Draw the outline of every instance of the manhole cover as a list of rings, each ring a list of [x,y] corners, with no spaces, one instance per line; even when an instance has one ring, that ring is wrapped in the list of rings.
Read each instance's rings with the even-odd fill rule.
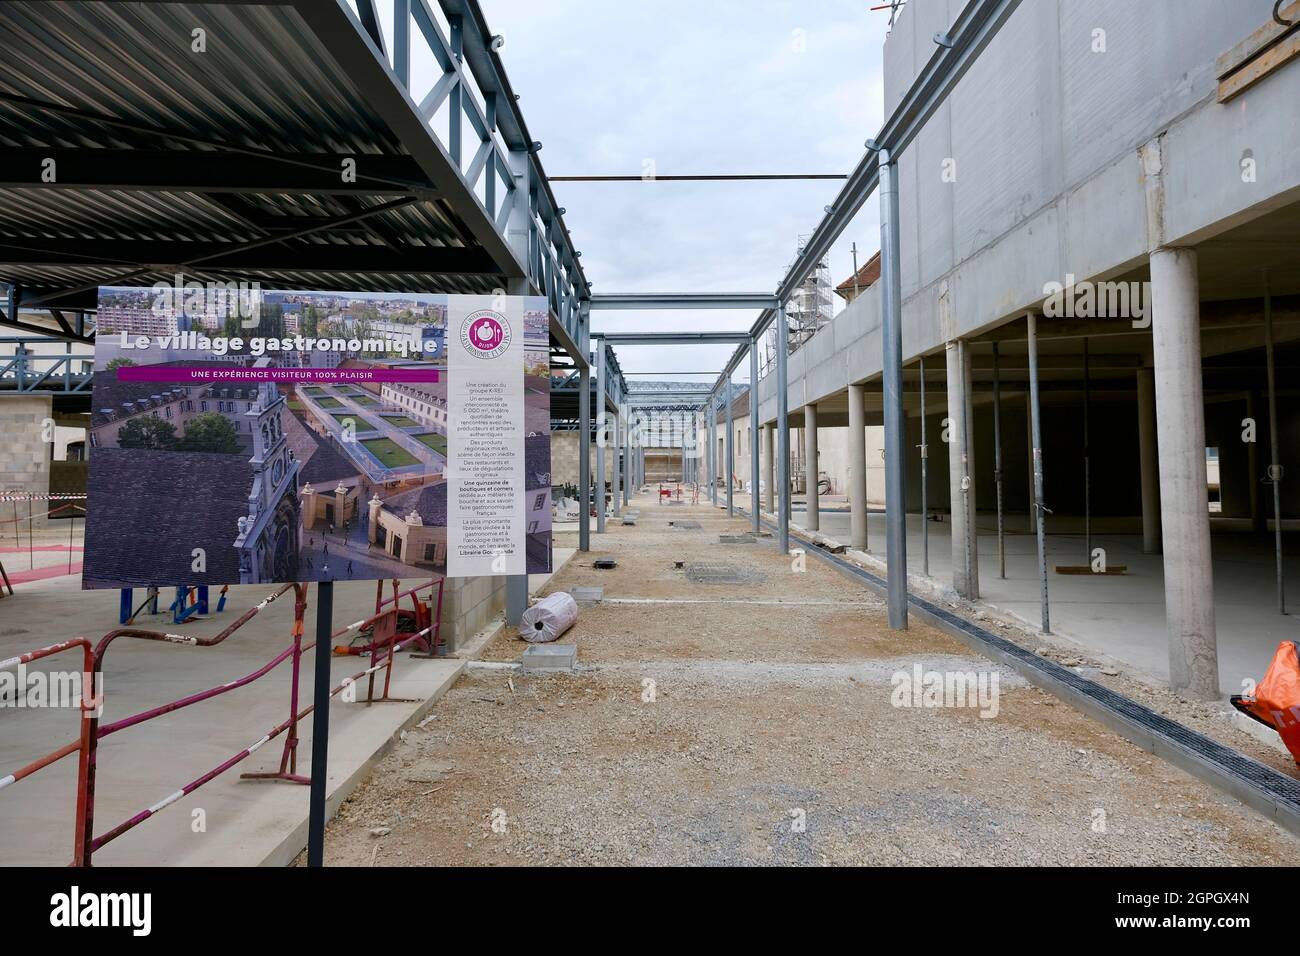
[[[695,562],[686,567],[686,577],[694,583],[729,585],[748,585],[760,583],[765,580],[764,575],[755,570],[734,565],[708,562]]]
[[[682,519],[669,522],[670,526],[675,529],[684,530],[694,530],[702,528],[701,522],[694,520]]]
[[[727,534],[723,534],[719,536],[719,543],[724,544],[752,544],[756,542],[756,538],[748,534],[735,535]]]

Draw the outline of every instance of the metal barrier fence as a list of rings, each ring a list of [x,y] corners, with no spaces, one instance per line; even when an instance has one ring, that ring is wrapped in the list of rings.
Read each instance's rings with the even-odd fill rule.
[[[311,779],[296,772],[298,722],[315,711],[314,704],[298,710],[301,656],[316,647],[315,641],[303,644],[303,625],[307,602],[307,584],[287,584],[275,591],[214,636],[206,638],[130,627],[113,629],[92,646],[85,637],[41,648],[0,662],[0,669],[24,664],[78,647],[83,650],[81,736],[0,779],[0,791],[76,752],[79,756],[72,865],[91,866],[94,852],[228,770],[287,732],[278,771],[243,774],[243,779],[269,779],[305,784]],[[112,734],[249,685],[289,658],[293,663],[288,717],[259,738],[210,770],[96,837],[94,832],[99,740]],[[122,637],[209,648],[218,645],[288,591],[294,591],[295,606],[290,645],[246,676],[101,725],[104,658],[113,641]],[[412,645],[433,657],[439,650],[443,579],[436,578],[399,593],[399,583],[394,579],[392,597],[382,597],[382,582],[377,582],[376,613],[334,631],[330,641],[371,631],[363,646],[341,648],[346,652],[370,657],[370,665],[340,682],[329,695],[335,697],[366,677],[370,682],[365,704],[396,701],[388,695],[397,652]],[[374,677],[380,670],[386,671],[382,697],[374,697]],[[411,613],[400,607],[401,598],[411,597]],[[413,630],[398,631],[403,616]],[[429,602],[420,601],[419,592],[429,590]],[[340,648],[323,648],[327,654]]]

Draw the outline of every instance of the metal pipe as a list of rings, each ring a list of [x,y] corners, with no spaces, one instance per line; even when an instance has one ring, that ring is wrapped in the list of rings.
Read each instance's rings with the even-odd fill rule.
[[[606,529],[606,454],[609,443],[606,431],[606,379],[605,344],[603,339],[596,339],[595,359],[597,374],[596,401],[596,486],[594,498],[596,503],[597,521],[596,530],[598,534],[604,534]]]
[[[999,577],[1004,580],[1006,576],[1004,525],[1001,420],[999,344],[995,341],[992,345],[993,367],[993,405],[995,470],[997,541],[999,565]]]
[[[881,231],[881,309],[882,323],[883,411],[885,436],[886,502],[886,549],[889,626],[894,629],[906,629],[908,612],[906,544],[905,475],[901,323],[901,279],[898,182],[896,169],[886,148],[878,152],[879,169]]]
[[[752,529],[756,535],[761,530],[760,521],[760,444],[759,407],[757,387],[758,381],[758,339],[754,337],[751,341],[750,356],[750,408],[751,498]]]
[[[1276,585],[1279,614],[1286,614],[1282,541],[1281,483],[1283,471],[1280,461],[1277,404],[1276,373],[1272,321],[1271,293],[1265,275],[1264,305],[1265,337],[1270,434],[1270,463],[1268,474],[1273,490]]]
[[[308,867],[323,867],[328,753],[329,705],[331,695],[331,646],[333,581],[320,581],[317,585],[314,704],[309,806]]]
[[[1034,479],[1034,512],[1036,516],[1036,532],[1040,585],[1041,629],[1044,634],[1051,634],[1046,561],[1045,538],[1045,509],[1043,505],[1043,467],[1042,463],[1036,313],[1030,312],[1026,315],[1028,332],[1027,340],[1030,388],[1032,459]]]
[[[630,505],[631,490],[634,468],[632,438],[632,425],[631,412],[629,408],[624,427],[623,441],[624,457],[623,503],[625,507]]]
[[[787,318],[783,302],[776,312],[776,373],[778,450],[777,454],[778,512],[778,545],[781,553],[789,553],[789,528],[791,507],[789,474],[790,458],[789,414],[787,389],[788,379],[788,337]]]
[[[732,389],[732,384],[729,378],[724,398],[726,409],[725,421],[727,430],[724,446],[725,450],[726,504],[728,518],[734,517],[734,433]]]
[[[1090,455],[1090,377],[1088,340],[1083,338],[1083,445],[1085,523],[1084,524],[1085,540],[1085,565],[1090,565],[1092,552],[1091,544]]]
[[[920,357],[920,463],[921,485],[920,501],[921,507],[923,574],[929,576],[928,521],[928,498],[927,494],[928,464],[928,452],[926,422],[925,387],[925,370],[924,357]]]
[[[585,552],[590,551],[591,464],[592,442],[590,404],[591,398],[590,351],[586,333],[589,317],[584,307],[581,322],[581,345],[583,364],[579,373],[579,481],[578,485],[579,513],[579,550]]]

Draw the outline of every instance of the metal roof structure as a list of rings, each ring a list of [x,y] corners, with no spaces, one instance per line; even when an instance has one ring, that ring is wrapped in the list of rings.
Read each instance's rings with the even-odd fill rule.
[[[197,3],[106,0],[18,0],[0,5],[0,29],[7,39],[0,79],[0,282],[13,287],[6,320],[17,325],[22,309],[90,309],[97,285],[171,283],[176,272],[198,281],[249,280],[283,288],[478,293],[501,288],[545,294],[552,304],[552,336],[570,353],[580,353],[577,301],[590,292],[531,139],[477,0],[394,0],[391,21],[381,25],[372,1],[294,0],[278,3],[226,0]],[[63,337],[81,337],[58,316]]]

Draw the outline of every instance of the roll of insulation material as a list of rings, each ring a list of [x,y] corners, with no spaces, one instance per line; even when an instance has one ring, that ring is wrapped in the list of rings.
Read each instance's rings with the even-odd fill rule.
[[[530,607],[522,614],[519,626],[519,634],[523,640],[533,643],[542,643],[554,641],[569,629],[576,621],[578,614],[578,607],[572,596],[566,592],[556,592],[539,601]]]

